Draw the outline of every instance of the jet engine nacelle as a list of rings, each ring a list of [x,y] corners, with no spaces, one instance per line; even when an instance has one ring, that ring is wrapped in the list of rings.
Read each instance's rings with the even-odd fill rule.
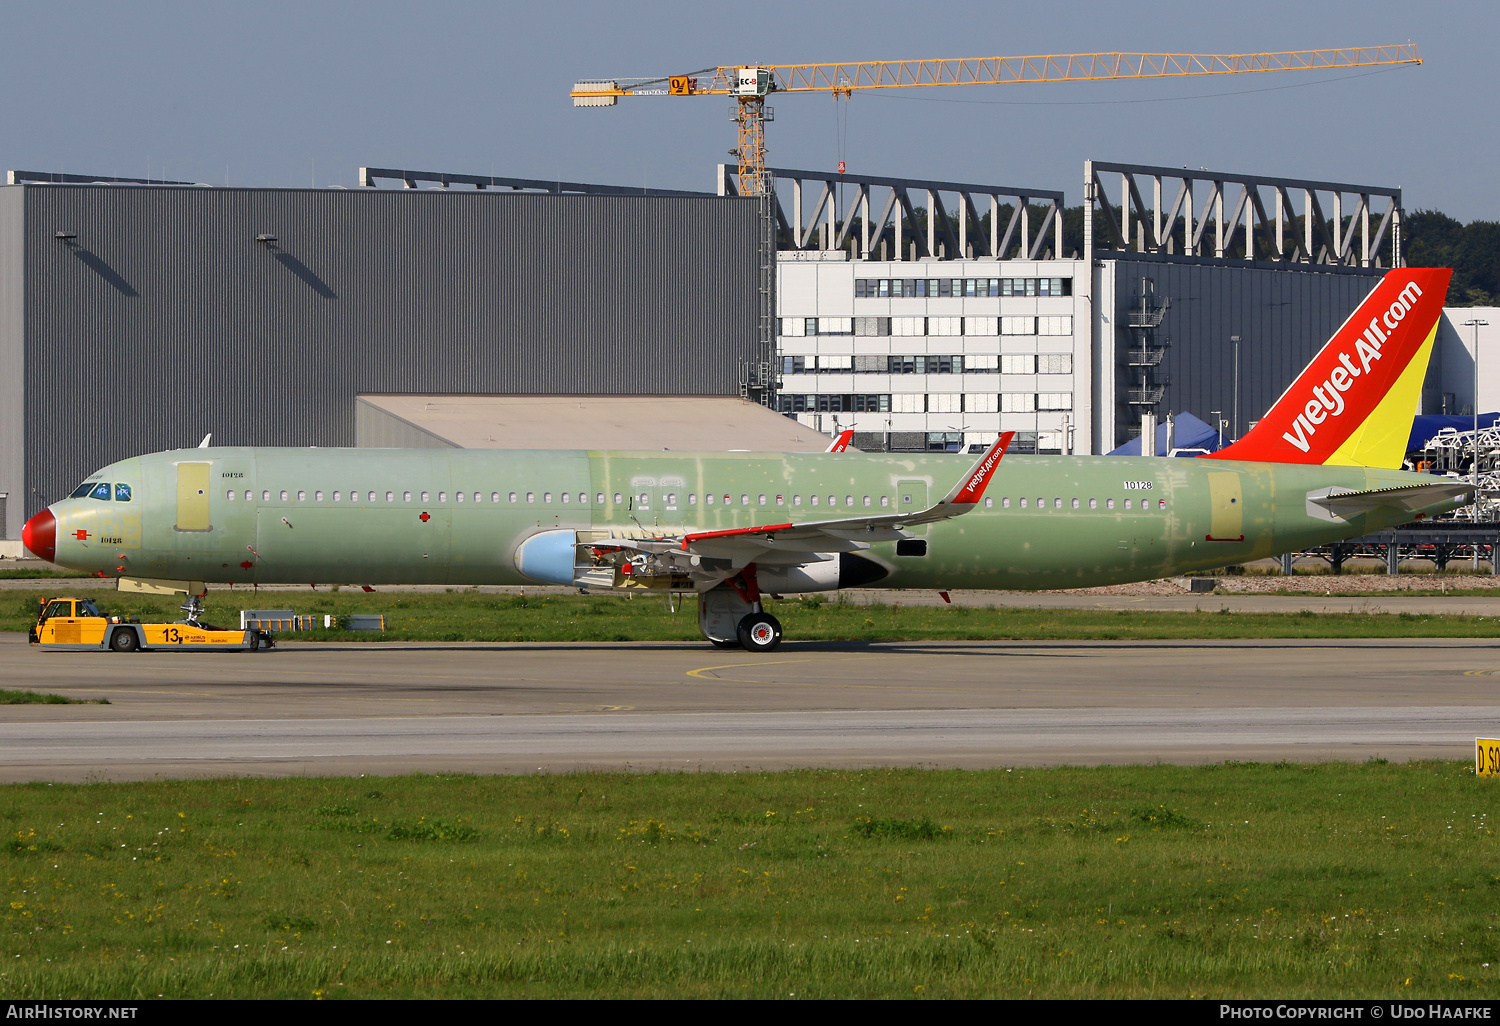
[[[876,561],[857,553],[842,552],[838,553],[823,553],[821,561],[793,566],[770,566],[758,568],[758,584],[761,590],[772,593],[799,593],[859,587],[876,583],[888,575],[889,569]]]
[[[535,535],[525,540],[517,548],[514,557],[515,565],[521,574],[540,583],[565,586],[573,585],[575,577],[576,532],[572,530],[552,530]]]

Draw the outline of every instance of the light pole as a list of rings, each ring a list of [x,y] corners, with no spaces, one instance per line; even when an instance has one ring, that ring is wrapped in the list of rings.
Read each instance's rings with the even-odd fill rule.
[[[1240,344],[1242,340],[1241,336],[1233,335],[1230,340],[1234,349],[1233,408],[1231,431],[1234,441],[1239,438],[1239,387],[1240,365]]]
[[[1477,523],[1480,515],[1479,474],[1479,356],[1478,331],[1479,327],[1488,325],[1489,321],[1481,319],[1470,319],[1463,324],[1473,329],[1473,359],[1474,373],[1473,420],[1473,444],[1474,448],[1472,474],[1474,487],[1473,520]],[[1474,552],[1474,564],[1477,569],[1478,550],[1476,545]]]

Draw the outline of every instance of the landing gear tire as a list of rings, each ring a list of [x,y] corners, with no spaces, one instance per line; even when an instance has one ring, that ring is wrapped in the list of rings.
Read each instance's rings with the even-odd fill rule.
[[[126,629],[116,629],[110,639],[110,650],[122,653],[136,652],[139,646],[137,637],[134,631]]]
[[[782,640],[782,628],[778,620],[769,614],[763,612],[747,614],[738,624],[737,633],[740,645],[747,651],[756,652],[768,652],[776,648]]]

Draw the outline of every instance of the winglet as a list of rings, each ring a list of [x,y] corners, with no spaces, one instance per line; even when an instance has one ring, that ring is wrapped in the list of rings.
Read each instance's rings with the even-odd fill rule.
[[[1015,432],[1004,432],[971,469],[965,477],[943,501],[942,505],[973,505],[978,503],[994,474],[1008,446],[1014,438]]]
[[[842,452],[846,451],[852,439],[854,433],[853,429],[847,429],[840,432],[825,452],[829,453]]]

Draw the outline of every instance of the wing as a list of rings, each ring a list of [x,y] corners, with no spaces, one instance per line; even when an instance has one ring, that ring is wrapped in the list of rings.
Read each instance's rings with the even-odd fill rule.
[[[977,506],[1016,432],[1005,432],[940,501],[923,510],[911,513],[890,513],[692,533],[676,537],[631,540],[630,545],[646,551],[731,560],[738,567],[750,562],[798,564],[814,559],[816,553],[855,551],[875,543],[907,537],[903,528],[942,521],[968,512]]]

